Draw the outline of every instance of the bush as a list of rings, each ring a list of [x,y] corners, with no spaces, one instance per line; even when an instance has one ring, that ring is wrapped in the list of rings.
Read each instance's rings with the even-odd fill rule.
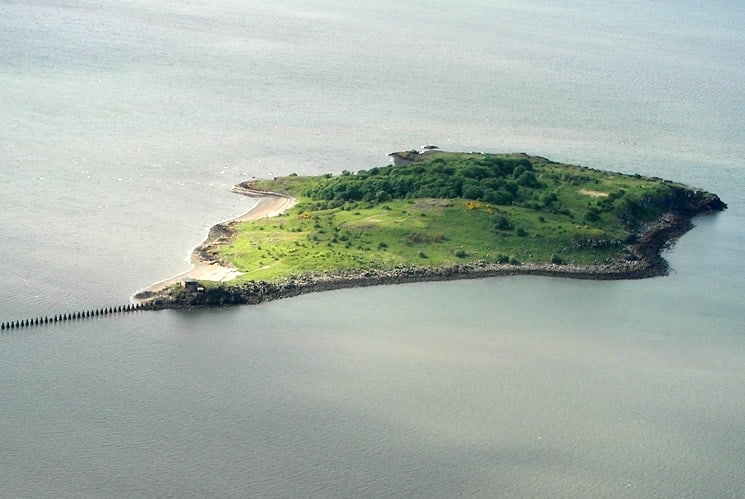
[[[563,259],[560,256],[556,254],[552,254],[551,257],[551,263],[558,265],[560,265],[564,263]]]
[[[494,220],[494,225],[497,230],[508,231],[514,228],[512,224],[506,216],[502,215],[498,215]]]
[[[463,187],[462,194],[463,197],[468,199],[477,200],[481,199],[483,195],[482,189],[475,185],[470,185],[470,184]]]
[[[597,208],[593,207],[590,207],[585,215],[585,220],[588,222],[597,222],[600,218],[600,213]]]
[[[457,258],[465,258],[468,256],[467,252],[462,249],[459,249],[455,251],[454,254]]]

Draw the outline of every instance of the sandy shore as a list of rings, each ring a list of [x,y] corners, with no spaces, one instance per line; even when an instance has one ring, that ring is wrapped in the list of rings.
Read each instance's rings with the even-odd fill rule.
[[[242,274],[237,269],[216,261],[204,258],[201,250],[215,243],[209,236],[206,241],[192,251],[191,260],[192,268],[185,272],[153,284],[139,292],[157,292],[173,284],[188,279],[205,280],[223,282],[231,280]],[[258,191],[241,187],[237,185],[232,188],[233,192],[258,199],[258,203],[248,212],[236,218],[221,224],[229,229],[237,223],[252,220],[277,216],[288,210],[296,204],[297,199],[277,193]]]

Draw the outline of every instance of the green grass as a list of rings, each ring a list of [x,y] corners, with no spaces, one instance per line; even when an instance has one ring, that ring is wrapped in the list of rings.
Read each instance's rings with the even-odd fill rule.
[[[221,249],[221,255],[245,274],[238,280],[276,280],[294,275],[374,268],[390,268],[400,264],[436,267],[483,260],[487,262],[512,261],[544,263],[556,262],[599,265],[624,256],[623,242],[638,223],[653,219],[669,209],[686,187],[659,180],[597,171],[577,166],[558,164],[539,158],[528,158],[537,184],[521,187],[509,204],[496,204],[477,199],[434,197],[406,197],[427,182],[444,181],[428,177],[428,169],[454,165],[454,175],[485,157],[526,159],[524,155],[476,155],[444,154],[416,165],[408,185],[410,190],[400,198],[384,201],[343,199],[339,192],[352,192],[345,185],[355,181],[364,191],[367,179],[388,175],[394,180],[408,174],[407,167],[380,167],[374,175],[364,171],[338,176],[299,177],[293,176],[252,183],[252,187],[289,193],[299,199],[299,204],[282,216],[239,224],[234,241]]]

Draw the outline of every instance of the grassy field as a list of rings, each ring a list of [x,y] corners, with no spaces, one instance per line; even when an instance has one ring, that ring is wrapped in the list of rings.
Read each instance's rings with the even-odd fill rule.
[[[625,257],[625,242],[638,223],[651,220],[674,207],[685,196],[686,186],[655,179],[599,171],[528,156],[442,153],[410,166],[387,166],[365,171],[313,177],[291,176],[251,183],[254,188],[282,192],[298,197],[298,205],[282,216],[238,224],[234,242],[221,248],[220,254],[245,274],[238,280],[276,280],[292,275],[408,265],[442,267],[459,263],[480,261],[518,264],[522,262],[596,264]]]

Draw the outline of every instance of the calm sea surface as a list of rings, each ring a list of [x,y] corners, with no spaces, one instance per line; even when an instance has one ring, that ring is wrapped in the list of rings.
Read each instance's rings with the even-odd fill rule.
[[[316,1],[75,1],[0,0],[0,319],[8,320],[125,303],[134,291],[188,268],[188,256],[213,224],[249,210],[252,200],[229,193],[232,184],[252,177],[337,172],[386,164],[385,153],[432,143],[449,150],[521,151],[602,169],[661,176],[717,192],[731,209],[703,219],[666,254],[673,270],[669,277],[630,282],[594,282],[522,277],[346,290],[227,310],[144,313],[0,333],[0,496],[512,496],[745,497],[745,195],[745,8],[740,1],[654,1]]]

